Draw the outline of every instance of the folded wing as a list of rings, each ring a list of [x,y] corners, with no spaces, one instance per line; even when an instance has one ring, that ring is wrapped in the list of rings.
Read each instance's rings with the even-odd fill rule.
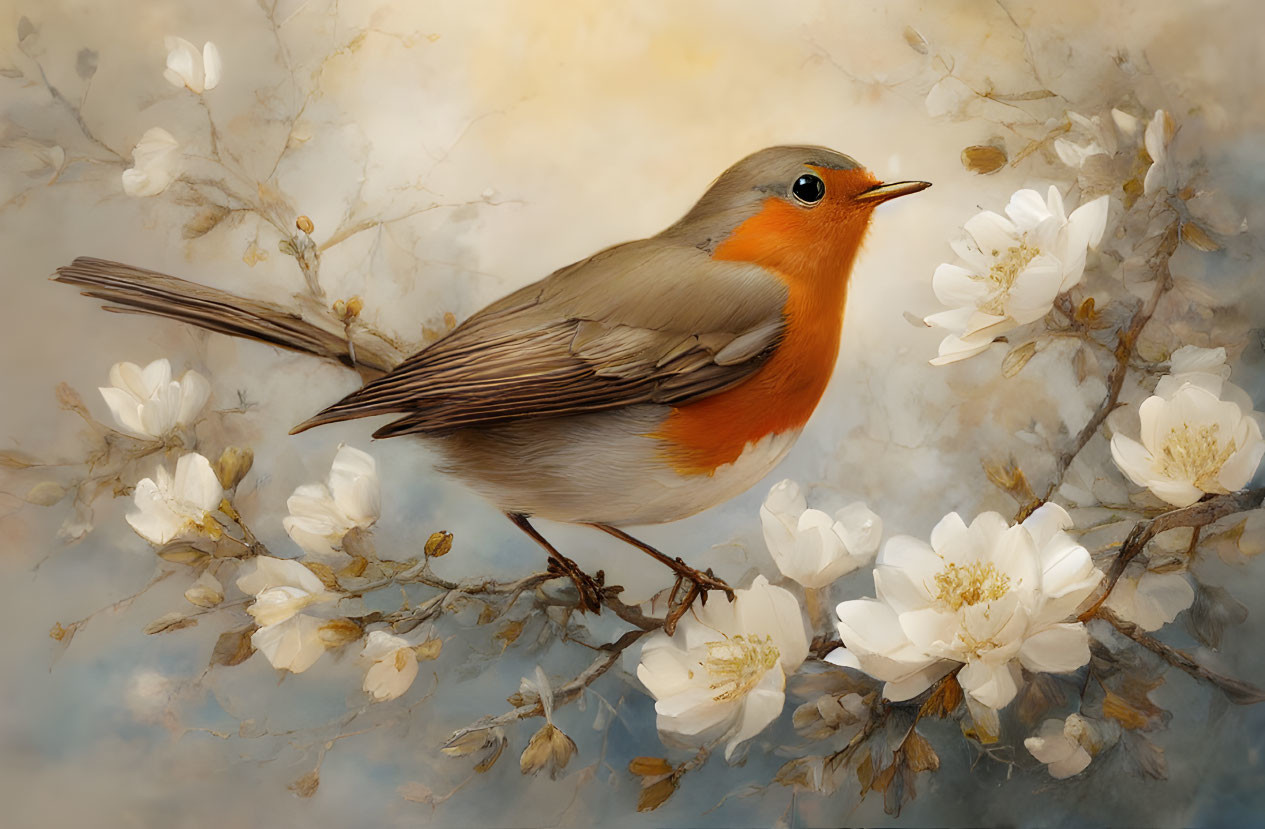
[[[613,247],[514,293],[473,316],[446,337],[297,427],[295,433],[325,423],[385,414],[405,415],[373,433],[375,437],[437,432],[527,418],[554,417],[651,402],[678,405],[711,395],[742,382],[760,367],[782,336],[785,284],[760,267],[714,260],[702,249],[648,240]]]

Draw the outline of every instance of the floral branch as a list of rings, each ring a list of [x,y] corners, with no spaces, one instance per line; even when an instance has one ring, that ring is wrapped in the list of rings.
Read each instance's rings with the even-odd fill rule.
[[[1122,634],[1158,656],[1168,664],[1184,671],[1194,677],[1211,683],[1223,692],[1231,702],[1241,705],[1253,704],[1265,701],[1265,690],[1250,683],[1217,673],[1200,664],[1188,654],[1164,643],[1142,630],[1137,624],[1121,619],[1109,610],[1102,608],[1096,611],[1096,617],[1104,619]]]

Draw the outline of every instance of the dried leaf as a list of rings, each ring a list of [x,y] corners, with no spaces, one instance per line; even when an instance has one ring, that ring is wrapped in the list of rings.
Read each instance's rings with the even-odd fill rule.
[[[995,173],[1006,165],[1008,159],[1004,149],[989,145],[972,145],[963,149],[960,156],[962,165],[966,170],[981,175]]]
[[[438,658],[441,654],[443,643],[441,639],[437,638],[430,638],[414,647],[414,652],[418,661],[431,661]]]
[[[872,756],[868,751],[857,766],[856,772],[861,788],[861,793],[863,794],[870,789],[874,779],[874,765]]]
[[[1037,345],[1035,341],[1030,341],[1014,347],[1008,352],[1002,362],[1001,371],[1003,377],[1010,378],[1018,374],[1037,351]]]
[[[1031,676],[1020,692],[1017,710],[1020,719],[1025,725],[1030,726],[1045,718],[1046,713],[1053,707],[1063,705],[1066,700],[1064,686],[1048,674],[1039,673]]]
[[[521,636],[526,623],[525,619],[521,620],[513,620],[506,623],[493,637],[493,639],[502,641],[502,649],[504,650]]]
[[[199,563],[209,557],[208,553],[186,541],[178,541],[167,544],[155,553],[161,558],[172,563],[191,565]]]
[[[907,25],[903,32],[903,36],[907,44],[916,52],[920,54],[925,55],[929,53],[929,43],[924,36],[911,26]]]
[[[25,500],[32,504],[45,507],[55,505],[67,494],[67,490],[59,483],[55,481],[43,481],[32,486],[25,496]]]
[[[789,761],[781,766],[774,776],[773,781],[781,785],[812,792],[821,792],[824,767],[824,756],[804,756]]]
[[[60,622],[55,622],[49,632],[50,637],[59,642],[67,646],[77,631],[78,627],[78,623],[72,623],[67,626],[63,626]]]
[[[429,558],[441,557],[450,552],[453,544],[453,534],[445,531],[441,531],[431,534],[425,543],[424,549],[425,555]]]
[[[336,575],[330,566],[321,562],[315,561],[303,561],[304,566],[318,578],[326,589],[336,591],[341,589]]]
[[[235,666],[245,661],[254,653],[255,649],[251,640],[256,627],[252,625],[243,628],[222,633],[216,641],[210,661],[211,665]]]
[[[68,383],[62,382],[57,385],[55,395],[59,405],[64,410],[77,412],[85,417],[89,417],[90,415],[79,394]]]
[[[668,800],[677,789],[679,784],[678,779],[674,776],[669,776],[643,789],[638,799],[637,812],[646,812],[655,810]]]
[[[523,774],[536,774],[543,770],[548,769],[552,778],[568,764],[576,749],[576,744],[558,728],[551,723],[547,723],[533,735],[520,757],[520,769]]]
[[[1148,717],[1119,695],[1111,691],[1107,691],[1102,703],[1103,716],[1116,720],[1124,729],[1140,729],[1146,727],[1149,721]]]
[[[919,718],[930,716],[942,718],[952,715],[963,701],[963,693],[960,685],[954,676],[950,676],[940,683],[934,692],[923,704],[919,713]]]
[[[1005,94],[993,94],[986,96],[999,101],[1018,102],[1038,100],[1053,97],[1057,94],[1047,89],[1039,89],[1021,93]]]
[[[352,557],[347,565],[337,572],[338,576],[343,577],[356,578],[361,576],[365,571],[368,565],[368,560],[360,556]]]
[[[0,467],[11,469],[24,469],[44,465],[39,460],[25,453],[20,452],[16,450],[0,450]]]
[[[631,774],[641,776],[655,776],[672,773],[674,767],[664,758],[641,756],[631,759],[628,769]]]
[[[327,648],[337,648],[358,640],[363,634],[363,629],[360,624],[350,619],[344,618],[335,618],[321,625],[318,629],[318,636]]]
[[[907,766],[912,772],[933,771],[938,770],[940,763],[939,757],[929,742],[916,731],[911,731],[903,746],[903,755]]]
[[[145,626],[143,633],[150,635],[175,631],[197,625],[197,619],[188,617],[178,612],[171,612],[162,616]]]
[[[315,770],[303,775],[295,780],[286,787],[300,797],[304,798],[308,798],[314,795],[319,787],[320,782],[319,771]]]
[[[1210,236],[1208,232],[1199,225],[1193,222],[1187,222],[1181,226],[1181,239],[1197,250],[1204,252],[1211,252],[1219,250],[1222,246]]]
[[[484,773],[491,769],[502,754],[505,748],[508,744],[508,738],[502,737],[497,741],[495,741],[490,752],[477,764],[474,766],[474,770],[479,773]]]

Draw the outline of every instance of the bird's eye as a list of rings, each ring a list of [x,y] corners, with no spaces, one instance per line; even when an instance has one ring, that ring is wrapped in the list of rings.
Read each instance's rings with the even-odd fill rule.
[[[821,201],[825,194],[825,186],[823,181],[815,175],[806,174],[799,177],[792,186],[791,193],[799,202],[809,206],[815,205]]]

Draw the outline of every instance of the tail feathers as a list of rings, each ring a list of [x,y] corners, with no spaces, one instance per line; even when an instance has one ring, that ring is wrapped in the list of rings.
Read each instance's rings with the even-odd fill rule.
[[[145,314],[173,319],[216,332],[250,339],[339,362],[360,372],[366,380],[390,370],[400,359],[400,355],[384,343],[380,348],[371,343],[355,342],[354,354],[343,332],[323,328],[278,305],[246,298],[164,274],[107,260],[81,257],[58,269],[54,280],[83,287],[82,294],[112,303],[103,307],[112,312]]]

